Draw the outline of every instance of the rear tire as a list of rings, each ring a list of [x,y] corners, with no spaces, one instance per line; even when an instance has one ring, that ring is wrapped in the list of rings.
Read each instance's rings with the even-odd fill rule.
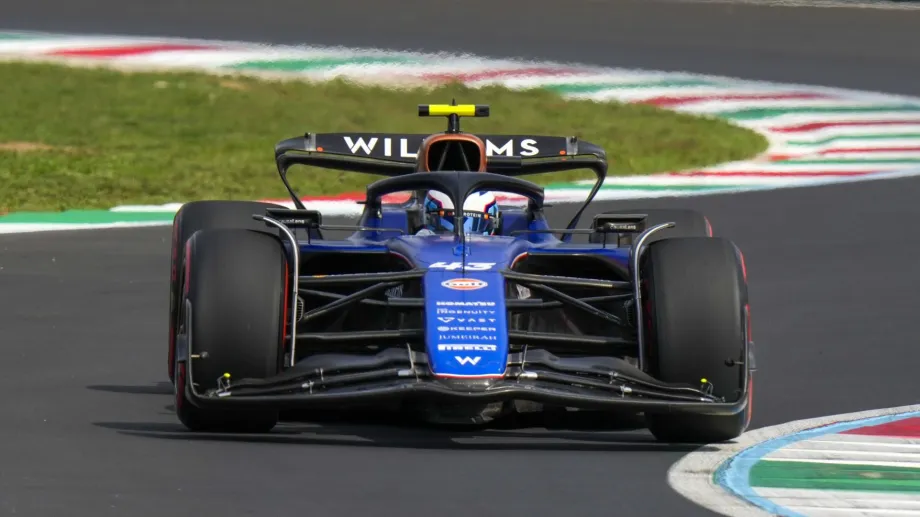
[[[222,201],[206,200],[191,202],[183,205],[176,214],[173,222],[170,281],[169,335],[168,356],[168,375],[171,382],[175,381],[175,340],[180,296],[179,271],[184,260],[186,242],[196,231],[219,228],[231,228],[248,229],[278,236],[278,230],[268,227],[263,223],[252,218],[252,214],[264,214],[267,208],[285,208],[280,205],[269,203],[245,201]]]
[[[660,230],[652,234],[645,242],[650,243],[664,239],[682,237],[712,237],[713,233],[711,225],[706,217],[701,213],[688,209],[621,209],[602,212],[605,214],[647,214],[646,228],[669,222],[675,223],[676,227]],[[601,234],[595,233],[589,235],[589,242],[593,244],[599,244],[603,242],[605,237]],[[612,237],[615,243],[615,234],[607,234],[608,243]]]
[[[284,250],[279,239],[264,233],[235,229],[218,229],[196,232],[188,242],[188,253],[182,273],[184,290],[182,307],[187,300],[191,308],[191,320],[183,310],[180,326],[186,340],[191,343],[191,353],[200,354],[207,352],[207,357],[198,359],[179,357],[177,363],[176,390],[176,411],[181,422],[190,430],[224,432],[269,432],[278,422],[278,411],[204,409],[193,405],[185,396],[185,388],[189,378],[189,369],[198,392],[217,387],[217,380],[227,372],[233,379],[269,377],[281,372],[284,346],[285,319],[289,309],[287,293],[290,272]]]
[[[725,402],[737,402],[743,393],[744,369],[752,366],[744,353],[748,332],[748,294],[742,255],[733,243],[723,238],[678,238],[659,241],[649,246],[643,265],[647,355],[650,374],[664,382],[687,384],[699,388],[704,377],[712,386],[714,395],[725,398]],[[658,440],[681,443],[714,443],[734,439],[744,432],[750,422],[751,406],[749,397],[746,410],[734,415],[705,415],[646,413],[648,428]],[[728,360],[743,361],[742,365],[726,366]],[[752,393],[752,381],[748,390],[748,398]]]

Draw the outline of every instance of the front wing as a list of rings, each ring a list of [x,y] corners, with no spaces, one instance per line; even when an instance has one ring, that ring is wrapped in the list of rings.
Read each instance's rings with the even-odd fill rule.
[[[736,401],[724,401],[708,393],[711,389],[663,383],[648,376],[622,360],[610,357],[561,358],[541,349],[531,349],[509,355],[508,368],[501,378],[485,379],[437,378],[430,373],[424,353],[401,348],[388,348],[373,356],[333,355],[318,355],[277,376],[266,379],[240,379],[232,382],[228,379],[191,379],[186,385],[186,398],[195,405],[204,408],[245,408],[302,409],[394,401],[428,400],[449,403],[463,402],[486,403],[517,400],[568,407],[599,410],[621,408],[652,412],[677,412],[714,415],[731,415],[744,411],[749,403],[747,390],[739,394]],[[742,386],[749,386],[747,368],[740,368],[739,375],[745,375]]]

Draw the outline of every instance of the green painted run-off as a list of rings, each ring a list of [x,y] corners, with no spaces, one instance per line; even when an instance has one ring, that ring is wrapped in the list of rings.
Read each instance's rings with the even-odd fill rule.
[[[749,481],[752,487],[773,488],[878,491],[920,493],[920,469],[852,464],[834,464],[803,462],[771,461],[760,461],[751,468]]]
[[[410,59],[396,56],[392,57],[382,56],[378,57],[318,57],[314,59],[254,60],[228,65],[224,68],[247,70],[255,70],[293,72],[327,69],[343,66],[393,65],[397,64],[402,65],[414,63]]]
[[[0,224],[22,223],[67,224],[100,224],[123,223],[153,222],[172,221],[175,213],[169,212],[117,212],[105,210],[71,210],[60,212],[18,212],[0,216]]]
[[[855,141],[892,140],[911,140],[920,139],[920,134],[908,133],[889,134],[881,133],[880,134],[860,135],[844,135],[812,140],[789,140],[785,142],[786,145],[795,146],[816,146],[832,144],[836,142]]]
[[[754,108],[717,112],[712,115],[735,120],[750,120],[770,118],[786,115],[824,115],[847,114],[863,114],[878,113],[882,115],[894,112],[920,112],[920,104],[890,105],[879,104],[881,105],[862,106],[799,107],[775,108]]]
[[[10,33],[0,33],[0,40],[12,40],[33,39],[37,39],[38,36],[24,34]],[[48,36],[42,35],[41,38],[52,37]]]
[[[717,82],[698,80],[668,80],[635,82],[629,83],[607,82],[585,83],[581,84],[563,83],[557,83],[543,84],[542,87],[563,94],[593,93],[605,90],[626,89],[659,88],[708,87],[720,86]]]

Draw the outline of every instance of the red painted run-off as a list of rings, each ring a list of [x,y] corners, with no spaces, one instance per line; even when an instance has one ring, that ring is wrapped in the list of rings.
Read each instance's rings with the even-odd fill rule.
[[[351,192],[347,193],[321,196],[302,196],[300,199],[305,202],[353,202],[364,201],[366,196],[364,192]],[[383,196],[382,201],[385,203],[402,203],[410,200],[411,192],[397,192],[389,194]],[[499,201],[517,201],[525,198],[521,196],[504,193],[496,193],[495,196]],[[279,204],[289,203],[291,199],[265,199],[261,201]]]
[[[742,94],[722,95],[662,96],[650,98],[643,101],[646,104],[652,104],[660,107],[675,106],[692,103],[700,102],[723,101],[742,101],[765,100],[769,101],[782,100],[806,100],[827,99],[831,96],[821,94],[803,93],[773,94],[765,93],[767,94]]]
[[[920,417],[914,417],[883,424],[844,431],[840,434],[878,436],[900,437],[913,438],[920,438]]]
[[[147,45],[139,45],[106,47],[65,50],[50,52],[49,55],[61,56],[80,57],[108,58],[130,56],[157,52],[174,51],[203,50],[207,50],[215,48],[201,45],[156,44],[149,44]]]
[[[819,122],[790,126],[769,128],[769,131],[785,133],[802,132],[815,131],[823,129],[833,128],[871,126],[890,126],[913,125],[920,125],[920,119],[914,119],[910,120],[877,120],[855,121],[825,122]]]
[[[485,80],[518,77],[530,77],[553,76],[579,73],[577,69],[546,67],[534,67],[530,68],[510,69],[502,69],[471,73],[448,73],[426,74],[421,75],[422,79],[433,81],[456,81],[469,82]]]
[[[767,158],[772,162],[801,159],[811,156],[829,156],[858,153],[866,154],[879,153],[920,153],[920,146],[906,146],[902,147],[871,147],[849,148],[838,148],[826,149],[810,153],[805,153],[796,155],[792,154],[770,154]]]

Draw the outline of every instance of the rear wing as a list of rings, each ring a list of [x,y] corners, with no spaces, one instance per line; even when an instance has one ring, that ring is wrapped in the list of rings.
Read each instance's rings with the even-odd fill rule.
[[[301,209],[305,208],[287,180],[287,169],[296,164],[393,177],[417,172],[417,154],[422,142],[432,134],[370,133],[306,133],[305,135],[284,140],[275,145],[275,160],[280,175],[295,205]],[[510,176],[517,176],[585,169],[592,169],[597,177],[597,182],[567,228],[573,229],[584,211],[596,195],[607,175],[606,153],[601,147],[574,137],[531,135],[473,134],[485,142],[487,171]],[[454,105],[419,105],[419,116],[445,115],[449,117],[448,133],[459,133],[459,116],[488,116],[489,106]],[[572,235],[564,235],[565,240]]]
[[[415,164],[422,141],[431,134],[357,133],[308,133],[301,139],[287,140],[278,145],[283,146],[287,143],[302,146],[301,150],[320,152],[340,155],[397,161],[403,163]],[[603,149],[591,143],[578,141],[576,137],[529,135],[473,134],[485,142],[486,155],[490,157],[497,156],[531,158],[543,158],[569,156],[584,153],[605,156]]]
[[[287,139],[277,144],[275,148],[275,156],[278,167],[285,170],[295,164],[299,164],[388,176],[395,176],[416,171],[417,153],[424,139],[432,134],[366,133],[307,133],[303,136]],[[559,163],[558,169],[534,172],[522,170],[517,174],[529,174],[569,170],[564,164],[569,159],[580,157],[589,157],[606,164],[606,153],[600,146],[573,137],[527,135],[473,134],[484,141],[489,165],[495,167],[497,173],[511,173],[519,168],[527,169],[527,163],[543,163],[547,158]],[[585,167],[581,165],[574,169]]]

